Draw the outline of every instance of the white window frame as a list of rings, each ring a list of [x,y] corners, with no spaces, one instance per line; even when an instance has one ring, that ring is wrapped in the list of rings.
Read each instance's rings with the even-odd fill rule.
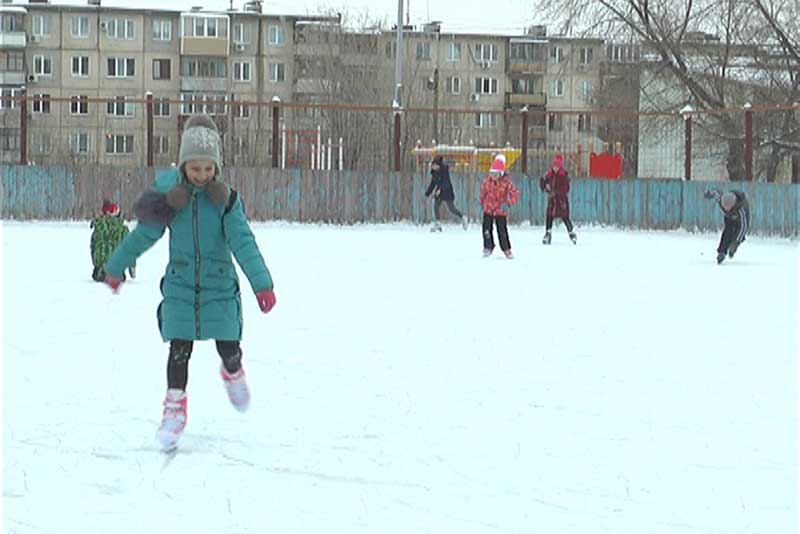
[[[462,80],[460,76],[450,76],[446,78],[445,90],[447,94],[454,95],[461,95]]]
[[[135,103],[129,102],[127,97],[123,96],[119,96],[107,102],[107,109],[106,113],[108,117],[125,118],[133,118],[135,115]]]
[[[38,76],[43,77],[52,77],[53,73],[53,66],[52,57],[48,55],[33,55],[33,62],[34,68],[33,73]],[[49,64],[49,70],[47,67]]]
[[[122,18],[111,18],[106,20],[106,34],[109,39],[126,40],[131,40],[135,39],[135,24],[132,19]]]
[[[152,70],[151,74],[153,81],[160,81],[171,80],[172,76],[171,77],[172,65],[171,58],[153,58],[151,66]],[[161,67],[165,61],[169,63],[169,76],[165,77]],[[158,72],[160,77],[155,77],[156,71],[155,66],[158,65],[159,67]]]
[[[85,39],[89,37],[89,16],[75,15],[71,17],[70,27],[71,37],[75,39]]]
[[[106,155],[131,155],[134,151],[135,142],[134,135],[130,134],[108,134],[106,138]],[[113,149],[113,150],[109,152],[109,140]]]
[[[578,51],[578,60],[579,64],[586,65],[592,64],[593,62],[594,49],[591,47],[581,47]]]
[[[497,128],[497,115],[492,113],[475,113],[475,128]]]
[[[587,113],[579,113],[577,117],[577,131],[582,132],[592,132],[592,125],[591,114]]]
[[[476,93],[484,95],[490,95],[498,93],[498,85],[499,87],[498,79],[489,77],[476,77],[476,86],[475,84]]]
[[[168,117],[171,115],[171,110],[170,103],[168,98],[157,98],[153,100],[153,116],[161,118]]]
[[[84,115],[88,115],[88,95],[70,95],[70,115],[77,116]],[[85,111],[80,111],[82,107]]]
[[[250,27],[246,22],[240,22],[233,25],[232,32],[232,42],[236,44],[249,44],[251,36]]]
[[[43,155],[45,154],[49,154],[51,150],[51,137],[49,131],[35,130],[31,135],[31,151],[35,154]]]
[[[564,48],[559,46],[551,46],[549,55],[550,63],[558,64],[563,63],[566,57],[566,52]]]
[[[592,101],[594,88],[591,80],[582,80],[581,85],[581,97],[586,103]]]
[[[48,37],[50,34],[50,19],[49,15],[34,15],[32,21],[32,34],[39,37]]]
[[[171,41],[172,20],[163,19],[154,19],[152,22],[152,31],[151,36],[154,41]]]
[[[162,155],[169,154],[169,135],[153,135],[153,148],[154,154],[158,155]]]
[[[242,103],[234,105],[234,118],[239,119],[250,119],[250,105],[248,104]]]
[[[286,31],[284,27],[279,25],[270,25],[268,29],[268,44],[271,46],[284,46],[286,42]]]
[[[461,60],[461,43],[453,42],[449,42],[448,45],[447,56],[446,60],[449,62],[457,62]]]
[[[252,67],[250,62],[245,61],[243,62],[234,62],[233,69],[233,80],[236,82],[250,82],[252,79]]]
[[[431,59],[431,45],[430,41],[418,41],[416,44],[416,59],[418,60],[427,61]]]
[[[132,79],[135,75],[135,58],[121,57],[108,57],[106,61],[107,69],[107,78],[122,79]],[[114,73],[112,74],[109,66],[113,60],[114,64]]]
[[[497,45],[493,43],[479,43],[475,45],[475,59],[480,62],[484,62],[484,61],[492,63],[499,61],[499,53]]]
[[[73,77],[80,78],[88,78],[90,75],[90,60],[89,56],[71,56],[71,72]]]
[[[14,97],[21,93],[21,89],[2,87],[4,88],[0,88],[0,96],[9,97]],[[17,106],[17,100],[2,100],[0,103],[0,109],[15,109]]]
[[[286,69],[284,63],[268,63],[269,77],[269,81],[275,83],[282,83],[286,81]],[[279,76],[282,72],[283,76]]]
[[[70,150],[73,154],[88,154],[91,149],[91,138],[89,133],[85,132],[75,132],[68,135],[68,143]]]
[[[51,114],[51,109],[50,94],[31,94],[31,107],[32,113],[45,114]]]

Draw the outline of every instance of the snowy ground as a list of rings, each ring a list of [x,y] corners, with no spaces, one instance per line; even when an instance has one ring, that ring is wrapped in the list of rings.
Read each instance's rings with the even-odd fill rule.
[[[793,533],[798,529],[798,242],[750,238],[733,261],[717,267],[714,260],[717,236],[580,229],[578,246],[571,245],[560,227],[550,248],[540,245],[541,228],[515,227],[510,231],[517,259],[481,258],[480,230],[447,227],[442,235],[406,225],[346,228],[276,224],[253,226],[275,279],[278,305],[271,315],[262,316],[251,293],[244,294],[245,362],[254,396],[251,411],[242,417],[228,405],[217,373],[218,360],[211,343],[199,344],[191,363],[189,425],[179,454],[167,464],[153,441],[165,386],[166,347],[158,336],[155,314],[166,253],[166,238],[140,260],[138,277],[117,296],[90,280],[87,223],[3,223],[3,531],[10,534],[163,533],[610,533]]]

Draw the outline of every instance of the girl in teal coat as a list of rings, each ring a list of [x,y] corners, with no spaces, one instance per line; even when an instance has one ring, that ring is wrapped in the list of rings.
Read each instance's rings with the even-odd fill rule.
[[[230,190],[218,180],[221,168],[220,138],[215,125],[209,117],[202,115],[190,118],[186,123],[181,143],[178,169],[158,174],[153,186],[138,199],[134,208],[138,221],[136,228],[123,240],[105,266],[106,282],[117,293],[122,282],[124,270],[130,266],[169,229],[169,261],[160,285],[163,298],[157,310],[158,324],[162,338],[170,343],[167,371],[168,386],[161,423],[157,435],[165,449],[174,449],[185,428],[187,417],[187,401],[188,363],[195,340],[214,339],[222,361],[220,372],[231,403],[243,413],[249,405],[250,395],[241,361],[242,310],[239,281],[231,257],[231,252],[244,272],[263,312],[268,313],[275,304],[273,282],[245,216],[243,205],[236,191]]]

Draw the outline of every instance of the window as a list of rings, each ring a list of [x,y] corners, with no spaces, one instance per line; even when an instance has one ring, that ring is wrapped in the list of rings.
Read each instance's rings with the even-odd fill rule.
[[[593,48],[579,48],[578,53],[579,64],[589,64],[593,62]]]
[[[89,77],[89,56],[74,56],[71,58],[72,70],[72,77]]]
[[[133,40],[135,37],[135,28],[133,20],[129,19],[121,19],[113,18],[106,21],[106,32],[108,37],[112,39],[118,39]]]
[[[248,155],[249,151],[249,145],[248,138],[246,134],[241,134],[234,139],[234,150],[236,156],[244,156]]]
[[[451,61],[455,62],[461,60],[461,43],[450,42],[448,43],[447,56],[447,61]]]
[[[40,76],[52,76],[52,58],[48,56],[34,55],[34,74]]]
[[[417,42],[416,47],[416,60],[430,60],[431,56],[431,49],[430,42]]]
[[[509,59],[516,60],[527,60],[527,45],[524,43],[512,43],[509,47]]]
[[[0,11],[0,33],[7,32],[11,32],[20,31],[16,29],[21,27],[21,17],[19,18],[13,14],[4,14]]]
[[[49,114],[51,110],[50,95],[48,94],[33,94],[32,105],[32,112],[36,113]]]
[[[186,114],[205,113],[211,115],[223,115],[227,113],[226,95],[221,93],[207,93],[183,92],[180,97],[182,102],[181,107],[181,114]]]
[[[556,97],[564,97],[564,80],[559,79],[551,82],[551,96]]]
[[[33,18],[32,31],[33,35],[40,36],[49,36],[50,32],[50,20],[49,16],[45,15],[35,15]]]
[[[155,19],[152,23],[152,36],[153,40],[166,41],[171,41],[171,34],[172,22],[168,20]]]
[[[107,76],[110,78],[132,78],[135,73],[135,58],[112,58],[107,59]]]
[[[84,115],[88,114],[88,97],[84,95],[77,96],[70,96],[70,113],[74,115]]]
[[[593,96],[593,85],[592,81],[588,80],[583,80],[581,83],[581,98],[586,102],[592,102]]]
[[[479,113],[475,115],[475,126],[478,128],[493,128],[497,126],[497,117],[495,114],[487,113]]]
[[[578,124],[577,128],[579,132],[587,132],[591,131],[591,115],[587,114],[578,114]]]
[[[110,115],[120,117],[133,117],[135,112],[135,104],[131,102],[127,102],[125,96],[120,96],[111,101],[107,102],[107,114]]]
[[[227,77],[227,64],[225,59],[213,58],[187,58],[183,58],[181,75],[186,77],[209,78],[223,78]]]
[[[187,17],[183,19],[183,34],[186,37],[207,38],[227,38],[228,34],[227,19],[223,18],[201,17],[193,16],[195,17]]]
[[[563,48],[556,46],[550,47],[550,57],[551,63],[560,63],[564,61],[565,56],[565,52]]]
[[[245,44],[250,42],[250,28],[247,24],[243,23],[238,23],[233,26],[233,42],[240,44]]]
[[[246,62],[234,62],[234,72],[233,77],[234,81],[243,82],[249,82],[251,79],[251,67],[250,63]]]
[[[69,146],[70,149],[73,154],[87,154],[89,151],[89,134],[84,132],[79,132],[75,133],[71,133],[68,138]]]
[[[152,75],[154,80],[169,80],[171,77],[171,59],[154,59],[152,65],[153,69],[153,73]]]
[[[556,131],[561,131],[563,128],[563,115],[559,114],[552,113],[548,115],[548,126],[549,130]]]
[[[512,79],[512,94],[528,94],[532,95],[541,93],[541,78],[523,78],[519,79]]]
[[[461,78],[457,76],[454,76],[446,78],[446,93],[456,95],[460,94],[461,90]]]
[[[25,62],[24,59],[24,52],[18,51],[0,50],[0,72],[7,71],[23,71]]]
[[[281,46],[285,44],[286,40],[286,34],[285,29],[281,26],[269,26],[268,35],[268,44],[274,46]]]
[[[235,104],[234,107],[234,114],[235,118],[246,119],[250,117],[250,106],[246,104]]]
[[[269,63],[269,81],[274,82],[283,82],[285,79],[285,65],[282,63]]]
[[[18,128],[0,128],[0,151],[14,151],[19,150],[20,138],[20,132]]]
[[[50,141],[50,136],[49,132],[43,131],[34,131],[31,137],[32,145],[32,149],[34,153],[39,154],[49,154],[51,146]]]
[[[170,104],[167,98],[161,99],[154,99],[153,104],[153,115],[156,117],[168,117],[170,114]]]
[[[498,80],[493,78],[482,78],[478,77],[480,78],[476,78],[475,88],[475,92],[481,94],[496,94],[498,91]]]
[[[89,32],[89,20],[87,16],[72,16],[71,21],[71,36],[74,38],[88,38]]]
[[[153,145],[154,153],[158,155],[169,154],[169,136],[155,135],[153,138]]]
[[[498,61],[498,47],[494,44],[476,44],[475,47],[475,59],[480,62],[485,61],[494,62]]]
[[[125,134],[108,134],[106,138],[106,154],[133,154],[133,146],[134,136]]]
[[[15,97],[19,95],[20,91],[19,89],[9,88],[0,88],[0,96],[5,97]],[[0,100],[0,109],[15,109],[17,106],[17,101],[13,100]]]

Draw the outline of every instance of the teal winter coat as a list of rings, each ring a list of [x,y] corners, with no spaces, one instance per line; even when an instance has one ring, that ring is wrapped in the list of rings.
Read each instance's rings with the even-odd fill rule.
[[[192,186],[188,204],[177,212],[169,223],[169,261],[160,285],[163,298],[157,311],[159,329],[164,340],[242,340],[242,310],[239,281],[231,256],[231,252],[245,274],[254,293],[273,288],[273,282],[247,221],[241,199],[234,193],[235,202],[219,205],[212,202],[203,189]],[[107,273],[117,278],[163,235],[166,227],[156,223],[140,220],[135,228],[119,245],[105,267]],[[176,169],[157,175],[153,188],[157,193],[165,193],[178,184],[181,179]]]

